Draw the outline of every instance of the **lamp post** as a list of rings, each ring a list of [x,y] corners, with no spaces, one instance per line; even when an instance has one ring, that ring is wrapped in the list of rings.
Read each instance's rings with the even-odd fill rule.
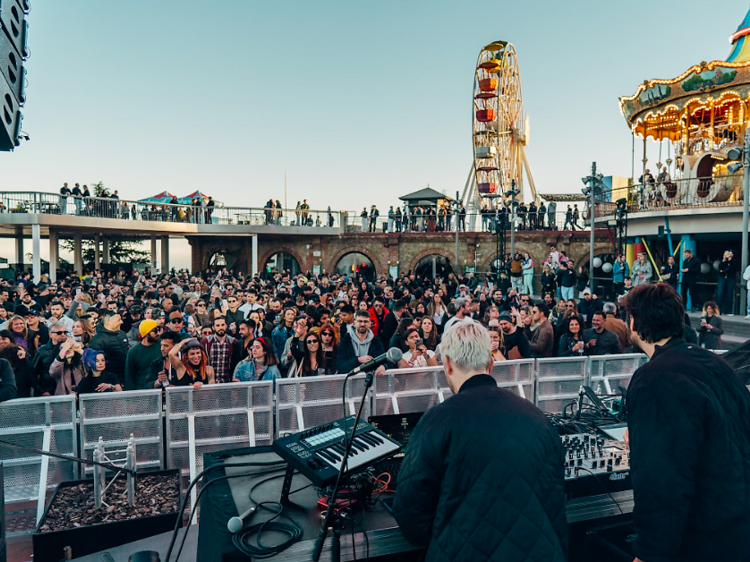
[[[742,228],[741,243],[741,276],[748,267],[748,235],[750,212],[749,213],[750,183],[750,127],[745,132],[743,148],[733,148],[728,151],[727,155],[730,160],[736,160],[738,161],[728,165],[727,169],[731,175],[735,173],[744,167]],[[743,288],[740,292],[740,312],[747,314],[747,291]]]
[[[582,189],[582,193],[590,197],[589,210],[590,229],[589,268],[592,287],[592,292],[595,292],[594,267],[595,226],[595,195],[598,190],[601,190],[603,175],[597,172],[597,167],[596,162],[593,162],[590,176],[582,178],[582,182],[587,186]]]
[[[510,218],[511,240],[511,256],[515,256],[515,229],[517,204],[516,197],[520,194],[520,190],[516,188],[516,182],[514,178],[511,182],[511,190],[505,192],[505,197],[511,199],[510,206]]]
[[[456,197],[454,201],[454,215],[456,223],[455,226],[455,241],[454,256],[455,254],[454,268],[456,275],[458,278],[459,250],[459,239],[460,217],[460,206],[459,193],[460,192],[456,191]]]

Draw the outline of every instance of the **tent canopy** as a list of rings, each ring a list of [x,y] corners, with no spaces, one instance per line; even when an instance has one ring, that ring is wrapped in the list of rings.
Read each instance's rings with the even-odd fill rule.
[[[182,197],[177,200],[181,204],[191,204],[196,197],[200,197],[204,203],[209,201],[209,196],[205,194],[199,190],[197,190],[192,193]]]
[[[139,200],[139,202],[144,203],[169,203],[174,196],[174,195],[166,190],[162,192],[151,197],[149,197]]]

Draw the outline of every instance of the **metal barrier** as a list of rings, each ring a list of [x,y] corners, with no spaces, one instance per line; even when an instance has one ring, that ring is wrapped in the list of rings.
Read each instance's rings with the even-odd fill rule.
[[[585,383],[588,370],[588,357],[566,357],[564,358],[545,358],[536,360],[536,405],[542,410],[549,413],[561,413],[565,406],[578,396],[580,388]]]
[[[596,356],[589,359],[590,363],[588,383],[597,394],[621,394],[619,388],[627,389],[628,385],[633,374],[638,368],[646,362],[648,358],[645,354],[622,354],[624,355]]]
[[[110,393],[83,394],[79,396],[80,420],[80,452],[82,457],[91,459],[99,437],[103,438],[105,446],[126,446],[130,435],[134,434],[137,450],[137,465],[138,469],[151,468],[164,468],[162,401],[162,390],[157,389]],[[85,466],[84,476],[92,472],[92,467]]]
[[[384,375],[376,378],[374,386],[374,403],[373,407],[375,415],[384,415],[423,412],[444,400],[445,396],[438,383],[439,376],[443,371],[441,367],[427,367],[425,368],[399,369],[386,371]],[[445,381],[445,388],[447,388],[447,381]]]
[[[523,398],[535,403],[534,384],[535,360],[531,359],[498,362],[495,362],[490,375],[496,380],[498,387],[515,391]],[[452,394],[443,369],[437,366],[439,401],[443,401]]]
[[[320,377],[306,377],[276,380],[276,435],[281,436],[296,432],[341,418],[344,413],[344,397],[342,393],[342,385],[346,375],[336,375]],[[364,388],[364,374],[349,378],[346,389],[347,416],[355,414],[360,403]],[[371,410],[370,399],[368,398],[363,409],[362,418],[367,419]]]
[[[269,445],[273,440],[273,385],[271,381],[206,385],[196,392],[192,387],[168,387],[166,395],[166,424],[168,468],[180,468],[183,473],[189,473],[193,476],[202,470],[204,453],[220,451],[226,449]]]
[[[0,439],[22,446],[31,447],[63,455],[77,455],[75,398],[71,396],[46,397],[11,400],[0,405]],[[5,503],[37,501],[37,523],[42,516],[46,500],[47,488],[78,477],[78,467],[75,463],[0,446],[0,460],[5,466]]]

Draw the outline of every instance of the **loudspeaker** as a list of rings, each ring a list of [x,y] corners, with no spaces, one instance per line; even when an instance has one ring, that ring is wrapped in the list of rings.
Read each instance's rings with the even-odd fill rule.
[[[3,464],[0,462],[0,562],[6,562],[7,558],[6,545],[5,516],[4,491]]]
[[[0,151],[10,151],[20,144],[22,116],[19,109],[26,101],[25,91],[26,73],[22,63],[29,55],[27,43],[27,23],[25,17],[29,10],[29,0],[0,0],[0,63],[0,132]]]

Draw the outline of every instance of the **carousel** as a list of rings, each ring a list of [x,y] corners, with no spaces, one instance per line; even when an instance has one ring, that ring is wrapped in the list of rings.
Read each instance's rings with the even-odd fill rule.
[[[668,154],[666,164],[669,173],[656,182],[654,196],[662,198],[668,205],[694,205],[727,203],[741,200],[742,171],[733,165],[731,149],[741,147],[750,111],[750,11],[731,38],[732,50],[726,61],[703,62],[690,68],[678,77],[667,80],[654,79],[643,82],[632,96],[620,98],[620,108],[634,136],[643,138],[643,171],[647,169],[646,142],[649,137],[660,144],[660,151],[666,143]],[[663,169],[660,161],[653,175],[656,179]]]

